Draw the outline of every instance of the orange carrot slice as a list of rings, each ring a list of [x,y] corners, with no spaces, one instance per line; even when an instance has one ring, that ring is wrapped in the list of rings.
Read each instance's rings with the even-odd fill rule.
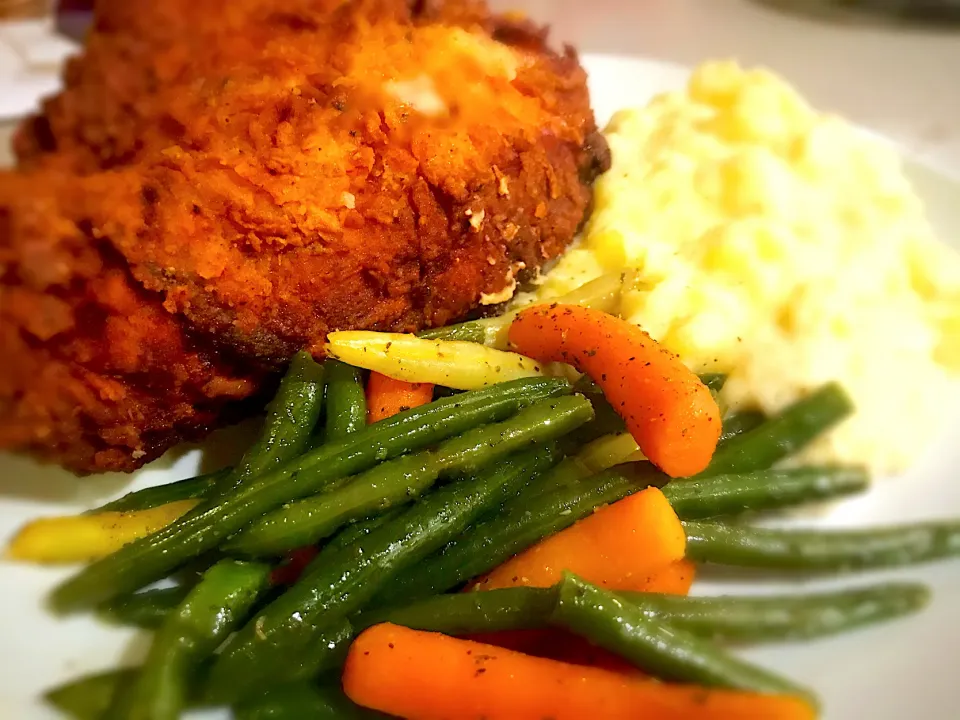
[[[372,370],[367,383],[366,394],[368,410],[367,422],[370,424],[392,416],[400,412],[429,403],[432,399],[434,387],[431,383],[412,383],[392,378]]]
[[[689,560],[683,559],[669,565],[652,575],[647,581],[636,588],[638,591],[679,595],[688,595],[695,578],[696,565]]]
[[[346,694],[357,704],[412,720],[481,720],[520,720],[524,718],[552,718],[556,720],[582,720],[586,718],[621,720],[812,720],[816,714],[805,702],[797,698],[670,684],[605,670],[532,657],[490,645],[386,624],[370,627],[355,640],[349,651],[342,682]]]
[[[672,563],[682,560],[685,552],[686,537],[679,519],[661,491],[651,487],[598,510],[570,527],[542,541],[510,559],[473,584],[471,589],[480,590],[518,586],[548,587],[559,581],[564,570],[572,571],[590,582],[615,590],[648,589],[653,577]]]
[[[715,450],[721,431],[720,411],[708,388],[674,355],[661,346],[639,327],[603,312],[575,305],[535,306],[520,313],[510,327],[508,340],[517,352],[542,362],[566,362],[588,375],[602,388],[607,399],[622,417],[644,455],[671,477],[691,476],[706,468]]]

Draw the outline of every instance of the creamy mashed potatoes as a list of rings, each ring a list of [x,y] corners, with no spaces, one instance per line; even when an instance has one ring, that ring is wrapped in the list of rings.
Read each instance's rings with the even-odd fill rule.
[[[894,152],[838,118],[818,114],[791,88],[768,71],[743,69],[730,62],[714,62],[697,69],[684,92],[659,96],[645,108],[617,113],[605,132],[613,154],[613,167],[596,183],[595,209],[581,243],[547,275],[538,295],[561,294],[602,273],[621,268],[636,268],[636,280],[623,296],[621,314],[643,327],[699,371],[725,371],[731,376],[723,393],[731,408],[758,407],[772,413],[830,379],[843,383],[857,404],[858,414],[810,450],[804,460],[866,463],[879,474],[905,468],[940,428],[960,371],[960,263],[952,251],[936,241]]]

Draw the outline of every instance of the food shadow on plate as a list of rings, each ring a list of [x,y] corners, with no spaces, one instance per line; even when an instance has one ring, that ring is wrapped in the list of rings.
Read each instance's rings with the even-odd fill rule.
[[[0,502],[7,498],[76,505],[79,509],[100,504],[131,490],[133,485],[145,487],[177,480],[201,473],[211,472],[236,462],[255,437],[259,427],[259,420],[249,420],[214,432],[201,443],[178,445],[153,462],[133,473],[107,473],[80,477],[55,465],[42,463],[29,457],[4,453],[0,455]]]

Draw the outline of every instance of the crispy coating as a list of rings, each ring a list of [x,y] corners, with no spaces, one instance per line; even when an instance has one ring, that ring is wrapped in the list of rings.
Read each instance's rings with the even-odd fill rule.
[[[533,272],[567,246],[588,209],[591,179],[605,167],[605,146],[594,125],[583,72],[573,52],[552,53],[538,28],[489,17],[480,3],[302,0],[283,4],[254,0],[204,7],[213,0],[176,0],[139,15],[118,1],[104,6],[87,51],[68,71],[68,89],[22,129],[16,145],[25,171],[0,180],[0,239],[4,272],[0,335],[15,359],[0,384],[0,446],[28,448],[80,471],[135,468],[184,437],[200,436],[264,385],[297,349],[307,348],[320,358],[326,333],[335,329],[415,330],[448,323],[511,294],[517,274]],[[36,281],[35,250],[57,263],[61,275]]]
[[[271,0],[166,0],[99,0],[83,53],[69,59],[63,75],[64,89],[44,102],[42,112],[23,122],[16,135],[13,146],[22,169],[52,164],[83,174],[132,162],[144,148],[149,133],[167,121],[164,97],[175,87],[183,86],[256,56],[267,43],[285,33],[298,33],[324,24],[326,16],[347,2],[343,0],[293,0],[280,4]],[[493,22],[482,2],[459,0],[407,2],[392,0],[372,2],[365,0],[355,14],[376,20],[399,19],[490,27]]]
[[[240,370],[248,365],[196,342],[182,322],[162,308],[162,299],[133,282],[119,253],[90,235],[90,228],[63,218],[67,215],[83,216],[83,198],[70,178],[45,175],[33,177],[8,173],[0,175],[0,299],[0,344],[4,355],[0,380],[0,445],[25,449],[56,460],[73,470],[130,470],[155,457],[176,442],[200,438],[229,414],[240,415],[239,401],[252,395],[266,380],[263,371]]]
[[[269,38],[272,23],[259,21],[277,4],[269,0],[163,0],[99,0],[83,52],[69,59],[63,74],[63,90],[43,103],[42,112],[23,122],[14,139],[14,149],[23,170],[51,164],[73,172],[87,173],[133,162],[144,145],[145,136],[151,125],[164,122],[161,100],[164,89],[190,82],[203,69],[212,69],[219,62],[235,61],[255,53]]]

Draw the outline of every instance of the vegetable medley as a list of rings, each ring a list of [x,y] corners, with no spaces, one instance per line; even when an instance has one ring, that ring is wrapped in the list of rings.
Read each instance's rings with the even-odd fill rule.
[[[87,677],[48,692],[48,700],[75,719],[174,719],[191,706],[230,705],[239,718],[371,717],[439,718],[688,718],[804,720],[819,713],[815,692],[738,658],[724,644],[819,637],[914,612],[928,600],[924,586],[894,582],[814,595],[687,597],[700,563],[793,572],[837,573],[931,560],[960,553],[960,520],[866,530],[780,530],[730,520],[862,491],[869,481],[862,467],[780,465],[849,416],[853,406],[840,386],[827,385],[769,418],[755,412],[723,413],[714,396],[724,377],[695,375],[637,327],[607,313],[621,278],[606,275],[558,302],[414,336],[333,332],[323,364],[302,353],[294,358],[267,412],[259,437],[234,467],[134,493],[80,516],[36,520],[25,527],[8,548],[12,558],[46,563],[91,561],[54,591],[50,604],[59,613],[96,610],[102,617],[155,631],[143,666]]]

